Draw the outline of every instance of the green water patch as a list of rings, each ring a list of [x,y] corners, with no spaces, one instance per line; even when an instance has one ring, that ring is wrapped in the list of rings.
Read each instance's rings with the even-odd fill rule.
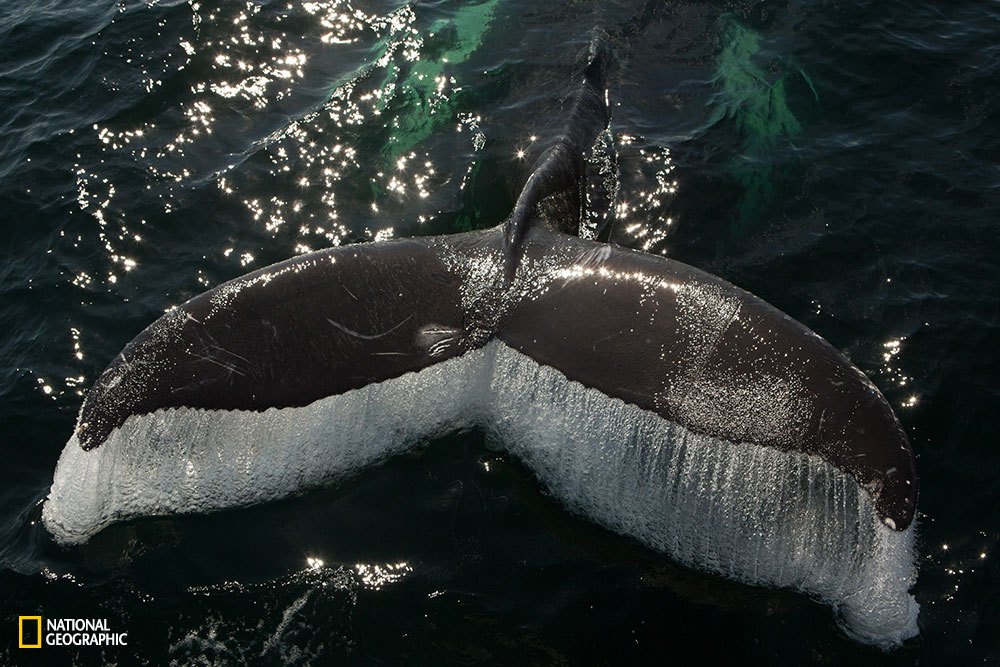
[[[438,21],[432,25],[419,58],[410,68],[405,78],[397,83],[398,94],[388,103],[396,113],[390,125],[392,131],[384,150],[390,164],[427,139],[440,125],[454,119],[458,96],[452,87],[457,83],[447,71],[469,59],[479,47],[492,21],[498,0],[488,0],[480,4],[463,6],[451,18]]]
[[[374,137],[383,171],[392,172],[419,146],[441,129],[459,119],[462,111],[479,108],[497,93],[493,79],[478,87],[464,86],[459,81],[457,72],[479,49],[492,23],[499,0],[488,0],[477,4],[462,5],[448,17],[437,20],[424,30],[417,49],[403,50],[400,57],[392,58],[393,54],[377,53],[376,63],[388,63],[378,87],[378,102],[375,107],[376,114],[387,119],[384,127]],[[373,180],[370,184],[373,197],[377,200],[386,193],[383,185]],[[464,224],[475,226],[479,216],[472,215]],[[479,164],[473,164],[472,177],[481,171]]]
[[[788,58],[762,53],[762,36],[744,25],[731,15],[723,15],[721,32],[722,48],[717,60],[713,80],[719,91],[713,98],[714,111],[709,125],[727,123],[737,138],[738,154],[730,161],[728,171],[741,189],[742,195],[738,211],[736,232],[745,230],[764,213],[774,194],[774,156],[776,149],[802,131],[802,126],[789,102],[788,87],[797,77],[808,86],[817,104],[818,96],[809,76]]]

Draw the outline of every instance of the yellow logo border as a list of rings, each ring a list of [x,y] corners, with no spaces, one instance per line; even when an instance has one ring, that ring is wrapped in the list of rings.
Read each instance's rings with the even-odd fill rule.
[[[38,649],[42,647],[42,617],[39,615],[35,616],[19,616],[18,619],[18,649]],[[36,621],[38,629],[38,639],[36,644],[24,644],[24,625],[25,621]]]

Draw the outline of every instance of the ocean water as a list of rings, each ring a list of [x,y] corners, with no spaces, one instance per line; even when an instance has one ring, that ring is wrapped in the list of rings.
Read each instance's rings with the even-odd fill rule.
[[[997,664],[1000,660],[1000,454],[994,410],[1000,398],[1000,293],[997,266],[1000,189],[1000,4],[978,2],[483,2],[109,2],[8,0],[0,5],[0,212],[6,241],[0,248],[0,625],[0,665],[71,658],[77,664],[616,663],[671,658],[794,664]],[[617,33],[608,94],[613,121],[598,157],[611,170],[606,186],[613,242],[679,259],[719,275],[771,302],[825,337],[871,377],[895,408],[918,454],[920,636],[889,655],[843,636],[827,607],[791,593],[748,587],[690,571],[565,511],[518,461],[491,450],[479,431],[452,434],[336,487],[268,505],[204,516],[141,520],[109,529],[81,548],[56,547],[39,522],[41,505],[86,389],[123,345],[164,310],[224,280],[298,253],[331,245],[490,227],[505,218],[542,145],[557,133],[592,37],[600,29]],[[24,651],[14,641],[18,614],[98,618],[129,632],[129,648]]]

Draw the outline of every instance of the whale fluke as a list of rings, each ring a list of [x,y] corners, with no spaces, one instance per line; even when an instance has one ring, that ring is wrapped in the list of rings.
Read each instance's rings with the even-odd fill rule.
[[[337,481],[429,438],[460,428],[483,427],[497,446],[520,457],[556,499],[573,511],[693,568],[747,583],[796,589],[832,605],[844,630],[861,641],[889,648],[916,634],[917,603],[908,591],[915,578],[914,534],[918,485],[912,449],[888,403],[871,382],[833,347],[798,322],[726,281],[672,260],[576,237],[582,211],[582,154],[607,125],[605,90],[609,51],[598,42],[571,107],[567,129],[541,157],[506,223],[491,230],[330,248],[298,256],[215,287],[166,313],[125,347],[87,393],[75,430],[59,459],[43,513],[44,525],[60,544],[80,544],[110,524],[140,517],[210,511],[264,502]]]

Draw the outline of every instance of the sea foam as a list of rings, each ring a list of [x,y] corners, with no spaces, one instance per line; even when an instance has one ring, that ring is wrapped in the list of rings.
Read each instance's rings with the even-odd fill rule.
[[[403,376],[298,407],[252,412],[172,408],[130,418],[99,447],[85,452],[72,436],[60,458],[42,517],[47,528],[61,544],[80,544],[108,525],[136,517],[201,512],[265,502],[336,481],[425,440],[458,428],[481,426],[497,446],[518,456],[539,478],[552,495],[575,512],[689,566],[746,583],[799,590],[832,606],[843,629],[858,640],[888,649],[917,634],[918,605],[909,590],[915,578],[914,549],[915,524],[898,533],[878,520],[869,496],[852,478],[817,456],[743,443],[732,443],[692,432],[651,413],[582,385],[495,340],[483,348]]]

